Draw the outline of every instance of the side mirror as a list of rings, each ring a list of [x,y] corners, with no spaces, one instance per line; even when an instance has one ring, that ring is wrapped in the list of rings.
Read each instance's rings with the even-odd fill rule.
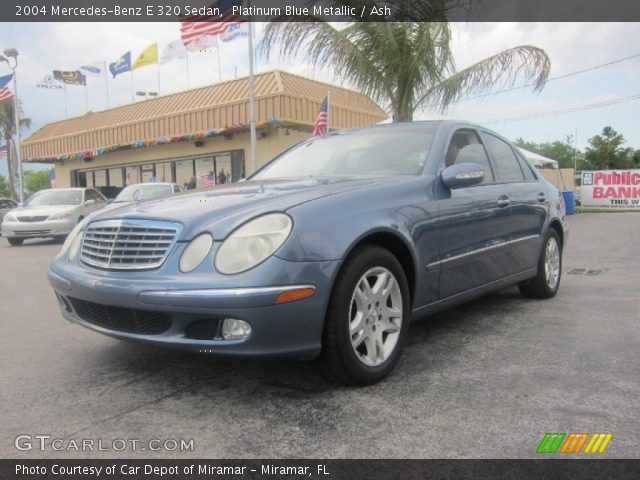
[[[459,164],[455,164],[444,169],[441,174],[442,181],[447,188],[452,189],[456,189],[468,187],[480,184],[484,178],[484,171],[480,165],[473,163],[463,163]]]
[[[89,199],[84,202],[84,205],[87,206],[93,205],[97,202],[93,199]]]

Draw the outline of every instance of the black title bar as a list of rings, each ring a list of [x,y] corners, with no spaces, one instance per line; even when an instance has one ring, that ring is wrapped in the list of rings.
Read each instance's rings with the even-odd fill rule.
[[[392,21],[396,22],[419,21],[498,21],[625,22],[640,21],[640,3],[636,0],[408,0],[258,0],[240,2],[207,0],[2,0],[0,4],[0,22],[125,22],[130,21],[169,22],[195,16],[208,18],[214,13],[212,21],[216,21],[215,9],[232,4],[241,8],[236,11],[240,19],[248,21],[322,21],[341,22],[366,21]]]

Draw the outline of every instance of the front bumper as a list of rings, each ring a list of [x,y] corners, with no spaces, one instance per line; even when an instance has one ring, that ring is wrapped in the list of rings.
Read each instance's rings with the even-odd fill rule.
[[[48,279],[55,291],[62,315],[70,321],[115,338],[203,353],[236,356],[272,356],[302,359],[314,358],[320,353],[322,332],[331,283],[338,266],[338,261],[304,263],[286,261],[273,256],[247,278],[233,284],[227,278],[212,272],[206,285],[201,278],[189,281],[189,275],[166,275],[162,271],[136,272],[116,272],[100,270],[63,260],[54,261],[48,272]],[[251,334],[244,340],[223,340],[219,332],[224,318],[242,319],[251,325]],[[288,303],[276,304],[276,297],[281,291],[304,286],[314,286],[315,295]],[[269,286],[258,280],[266,275],[272,277]],[[153,333],[139,327],[144,321]]]
[[[74,225],[73,219],[63,219],[61,220],[49,220],[38,222],[3,222],[1,227],[2,237],[13,238],[33,238],[56,237],[62,237],[68,235]]]

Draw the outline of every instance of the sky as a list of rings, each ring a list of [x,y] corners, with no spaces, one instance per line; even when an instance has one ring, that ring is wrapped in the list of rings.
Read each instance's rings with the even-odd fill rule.
[[[18,91],[25,113],[32,121],[32,128],[23,134],[23,138],[49,122],[129,103],[132,99],[132,80],[129,72],[107,80],[108,98],[104,77],[88,77],[88,87],[68,86],[66,98],[63,90],[53,91],[35,87],[54,69],[73,70],[86,63],[100,61],[113,62],[130,49],[134,58],[149,44],[158,42],[161,52],[163,45],[179,37],[178,23],[0,23],[0,50],[12,47],[19,50]],[[548,142],[576,135],[578,148],[584,149],[589,139],[608,125],[625,135],[628,147],[640,148],[640,98],[608,106],[559,115],[546,115],[566,109],[616,100],[640,93],[640,56],[612,65],[549,82],[540,93],[520,89],[452,105],[445,114],[427,109],[417,113],[416,119],[451,118],[464,119],[485,125],[512,140],[521,137],[528,141]],[[551,78],[593,67],[640,53],[640,23],[460,23],[452,25],[453,36],[452,47],[458,70],[503,50],[520,45],[533,45],[545,50],[551,61]],[[158,67],[150,66],[134,70],[133,91],[159,91],[163,95],[210,84],[248,74],[248,52],[246,38],[222,45],[219,55],[214,51],[190,54],[187,74],[187,62],[179,60]],[[279,69],[340,85],[344,85],[331,71],[316,69],[303,58],[293,62],[257,57],[256,72]],[[11,72],[3,62],[0,66],[0,76]],[[259,42],[263,26],[256,23],[256,35]],[[539,113],[539,118],[514,120]],[[6,174],[6,161],[0,167],[0,174]],[[521,79],[516,82],[516,86],[528,83]]]

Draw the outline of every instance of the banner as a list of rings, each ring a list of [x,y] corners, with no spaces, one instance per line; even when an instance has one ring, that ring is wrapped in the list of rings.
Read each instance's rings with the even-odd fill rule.
[[[115,62],[109,64],[109,69],[112,74],[113,78],[120,74],[127,72],[131,70],[131,52],[129,51],[124,54]]]
[[[100,62],[94,62],[82,65],[80,68],[85,74],[95,76],[99,76],[104,75],[106,62],[102,61]]]
[[[138,56],[131,66],[131,70],[158,63],[158,58],[157,43],[154,43],[145,48],[142,53]]]
[[[53,73],[54,79],[63,83],[74,85],[79,85],[86,86],[86,76],[78,70],[74,71],[66,71],[54,70]]]
[[[581,202],[584,207],[616,209],[636,209],[640,210],[640,169],[633,170],[615,170],[585,171],[581,172]]]

